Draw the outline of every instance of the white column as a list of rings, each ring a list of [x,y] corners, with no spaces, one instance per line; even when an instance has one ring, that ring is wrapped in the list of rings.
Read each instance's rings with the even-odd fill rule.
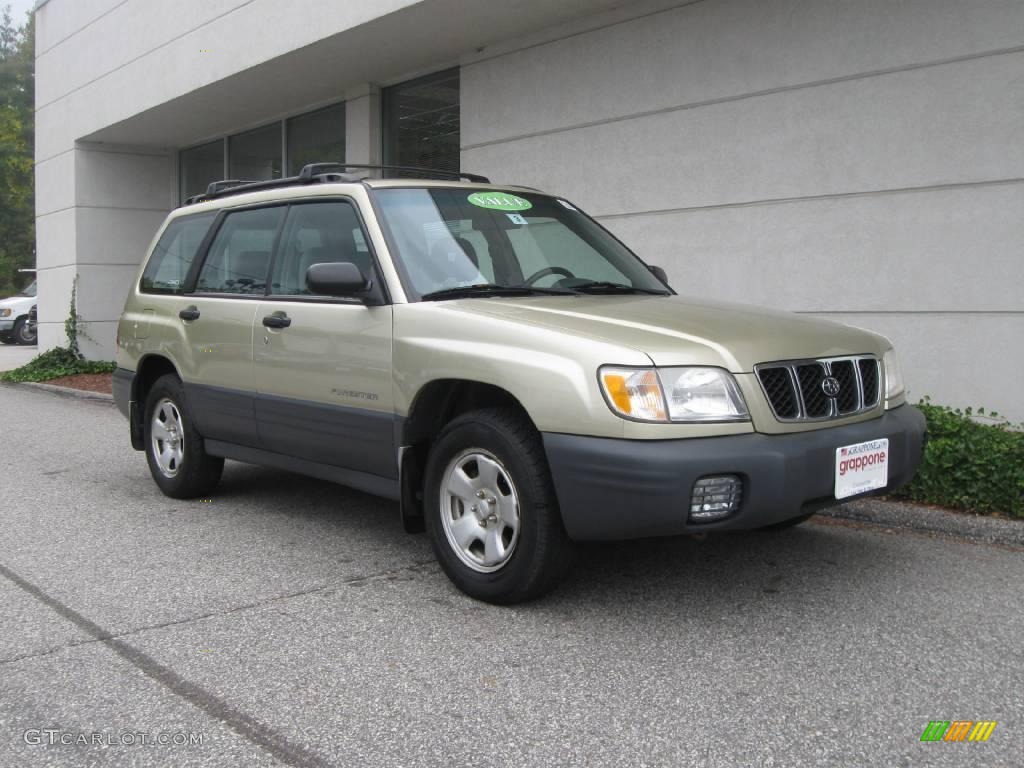
[[[129,289],[154,234],[176,202],[174,153],[147,148],[111,147],[78,143],[71,151],[37,167],[37,188],[42,189],[37,206],[37,263],[39,283],[39,344],[41,350],[66,345],[64,322],[69,315],[71,286],[77,275],[77,309],[84,322],[80,326],[79,349],[90,359],[113,360],[116,326]]]
[[[382,162],[381,138],[381,113],[379,88],[371,84],[365,84],[346,92],[346,161],[355,163],[378,164]]]

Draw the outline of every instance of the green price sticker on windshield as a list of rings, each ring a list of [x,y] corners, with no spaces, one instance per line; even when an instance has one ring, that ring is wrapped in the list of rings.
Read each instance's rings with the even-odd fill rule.
[[[524,211],[532,208],[532,203],[525,199],[509,193],[499,192],[477,192],[468,196],[467,201],[472,204],[479,207],[507,212],[514,211]]]

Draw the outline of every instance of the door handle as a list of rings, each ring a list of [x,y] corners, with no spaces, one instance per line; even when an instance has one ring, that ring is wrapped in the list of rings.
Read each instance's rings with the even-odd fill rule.
[[[179,318],[186,321],[194,321],[200,317],[200,312],[197,307],[192,306],[181,310],[178,314]]]
[[[272,314],[274,315],[265,316],[262,320],[263,325],[268,328],[281,329],[289,327],[291,324],[291,319],[287,315],[279,314]]]

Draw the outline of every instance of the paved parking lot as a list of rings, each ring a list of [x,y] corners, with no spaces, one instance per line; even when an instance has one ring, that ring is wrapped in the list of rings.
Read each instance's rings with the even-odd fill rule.
[[[0,372],[14,369],[20,367],[28,362],[38,354],[38,350],[36,346],[27,346],[0,344]]]
[[[824,520],[782,534],[749,534],[584,547],[572,579],[552,597],[535,604],[502,609],[473,602],[456,592],[434,564],[425,537],[402,534],[395,505],[330,484],[230,463],[220,492],[208,502],[171,501],[155,491],[142,456],[129,449],[124,420],[112,406],[0,385],[0,766],[275,766],[616,766],[1019,765],[1024,748],[1024,666],[1021,662],[1023,561],[1022,551]],[[998,720],[989,743],[920,743],[929,720]],[[202,745],[142,745],[144,738],[202,736]],[[82,735],[101,744],[61,745]]]

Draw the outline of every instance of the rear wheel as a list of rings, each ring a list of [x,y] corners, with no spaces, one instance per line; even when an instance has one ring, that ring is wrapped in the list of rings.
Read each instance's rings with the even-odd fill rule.
[[[471,597],[492,603],[509,604],[537,598],[553,588],[568,570],[572,546],[564,530],[539,434],[526,417],[511,409],[490,409],[467,413],[452,421],[442,432],[429,456],[426,475],[426,524],[438,562],[456,586]]]
[[[35,328],[30,326],[26,318],[21,318],[16,321],[12,333],[12,335],[16,343],[22,345],[32,345],[36,343],[37,339],[37,332]]]
[[[154,383],[146,399],[144,428],[146,457],[152,477],[164,494],[174,498],[190,498],[211,493],[218,483],[223,469],[224,459],[206,454],[203,439],[193,425],[181,382],[175,375],[164,375]]]

